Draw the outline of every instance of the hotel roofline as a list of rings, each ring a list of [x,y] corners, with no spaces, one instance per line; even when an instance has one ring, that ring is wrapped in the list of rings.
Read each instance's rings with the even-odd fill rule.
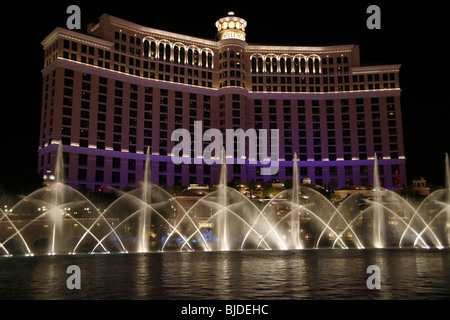
[[[100,19],[108,19],[111,24],[133,32],[141,33],[147,36],[156,36],[159,38],[164,38],[169,41],[177,41],[181,40],[186,42],[186,44],[200,44],[210,46],[217,50],[220,46],[220,43],[228,40],[223,40],[219,41],[197,37],[189,36],[181,34],[143,26],[129,21],[106,14],[103,14]],[[289,46],[264,44],[254,44],[245,42],[247,52],[259,52],[276,53],[279,51],[287,54],[286,49],[295,53],[300,51],[306,53],[327,53],[350,52],[360,47],[355,44],[326,46],[309,46],[293,45]],[[88,30],[92,35],[78,32],[59,27],[55,28],[41,43],[46,48],[58,34],[68,37],[77,37],[94,44],[108,46],[114,46],[113,42],[105,40],[95,36],[95,31],[100,27],[100,23],[88,25]]]

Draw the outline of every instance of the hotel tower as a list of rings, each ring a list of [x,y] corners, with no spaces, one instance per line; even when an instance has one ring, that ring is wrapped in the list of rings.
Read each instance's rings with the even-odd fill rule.
[[[312,183],[333,189],[351,185],[373,186],[374,158],[377,154],[382,186],[391,189],[401,188],[406,182],[399,79],[400,65],[361,66],[358,45],[322,46],[292,46],[256,45],[246,42],[247,21],[231,13],[216,22],[217,39],[205,39],[154,29],[104,14],[97,24],[89,24],[87,34],[56,27],[42,42],[45,54],[43,73],[43,94],[38,169],[41,175],[54,171],[58,146],[63,145],[65,182],[75,188],[86,187],[92,190],[102,190],[106,186],[122,188],[138,186],[143,176],[147,149],[151,155],[152,182],[162,186],[198,184],[211,185],[219,182],[220,165],[198,164],[198,157],[194,153],[182,156],[192,159],[191,163],[176,165],[172,162],[173,149],[179,142],[172,141],[171,136],[176,129],[186,129],[194,135],[196,121],[202,121],[202,130],[217,129],[225,133],[226,129],[278,129],[279,159],[279,169],[276,175],[262,175],[262,163],[250,163],[248,156],[250,142],[246,142],[247,155],[240,158],[245,164],[227,164],[228,179],[237,178],[244,182],[276,179],[282,182],[293,177],[293,159],[297,153],[300,178],[310,177]],[[204,141],[203,149],[211,142]]]

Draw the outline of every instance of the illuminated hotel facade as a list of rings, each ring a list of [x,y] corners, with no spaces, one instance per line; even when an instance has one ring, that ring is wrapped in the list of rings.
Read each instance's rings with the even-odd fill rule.
[[[389,189],[401,188],[406,182],[399,79],[400,65],[360,66],[359,46],[349,45],[320,47],[253,45],[246,42],[247,22],[231,13],[216,22],[217,39],[208,40],[149,28],[108,15],[102,15],[98,24],[89,24],[87,35],[58,27],[42,41],[45,54],[43,74],[43,97],[38,167],[40,175],[54,170],[58,145],[63,143],[65,170],[65,182],[74,187],[86,187],[94,191],[110,185],[117,188],[136,187],[143,176],[147,147],[151,155],[152,182],[165,186],[194,184],[211,185],[219,182],[220,166],[203,164],[173,164],[172,151],[177,142],[171,141],[172,131],[181,128],[194,132],[194,121],[202,121],[204,131],[215,127],[223,132],[227,129],[279,129],[279,172],[273,176],[261,176],[261,165],[247,164],[228,164],[228,179],[237,178],[245,182],[275,179],[282,181],[292,178],[294,153],[298,154],[300,178],[309,177],[313,183],[334,189],[349,185],[373,185],[374,154],[378,155],[382,185]]]

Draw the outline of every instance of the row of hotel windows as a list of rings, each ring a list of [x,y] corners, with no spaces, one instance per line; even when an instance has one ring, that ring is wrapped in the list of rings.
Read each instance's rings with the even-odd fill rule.
[[[87,147],[89,134],[90,104],[90,83],[91,78],[89,74],[83,74],[81,112],[80,146]],[[73,71],[66,69],[64,106],[63,113],[63,136],[71,136],[72,117],[72,101]],[[114,116],[114,139],[114,150],[121,151],[122,117],[122,112],[123,83],[116,80]],[[130,95],[129,152],[136,152],[137,121],[138,89],[137,85],[130,85]],[[145,88],[145,92],[144,133],[144,144],[150,146],[152,141],[152,116],[153,88]],[[321,160],[322,152],[318,151],[322,143],[320,139],[321,135],[319,100],[313,100],[312,117],[307,120],[313,123],[314,151],[319,154],[314,156],[314,160]],[[105,139],[106,121],[106,101],[107,97],[99,94],[97,137],[97,148],[105,149]],[[160,104],[160,140],[160,147],[167,147],[167,139],[168,103],[168,91],[163,89],[161,93]],[[390,148],[392,158],[399,158],[394,152],[399,150],[397,145],[394,98],[386,98],[388,115],[389,120]],[[306,124],[305,107],[299,107],[297,111],[298,115],[298,136],[299,145],[306,147],[300,149],[302,160],[306,160],[307,132],[300,129],[305,129]],[[341,107],[344,144],[351,144],[350,121],[348,98],[340,101]],[[327,100],[326,104],[327,135],[329,139],[329,144],[335,145],[335,121],[333,100]],[[364,105],[356,107],[357,115],[358,140],[360,144],[359,152],[364,152],[366,140]],[[373,136],[381,135],[380,123],[379,98],[371,98]],[[262,128],[262,100],[255,100],[255,125],[257,129]],[[181,128],[183,110],[182,105],[182,99],[175,101],[175,117],[176,126]],[[189,111],[191,130],[194,121],[198,120],[197,101],[191,101]],[[269,107],[269,127],[276,129],[277,125],[276,111],[282,108]],[[240,125],[241,118],[240,104],[233,103],[233,120],[233,124]],[[291,141],[292,131],[284,131],[284,138],[288,138],[286,145],[285,153],[292,154],[292,146],[297,145]],[[291,108],[283,108],[284,114],[284,127],[292,125]],[[107,93],[107,78],[100,78],[99,93]],[[382,152],[381,137],[374,137],[375,152]],[[203,111],[205,130],[209,127],[210,111]],[[345,159],[351,160],[351,147],[344,146]],[[63,143],[68,145],[71,141],[69,137],[63,137]],[[297,100],[297,106],[305,106],[305,100]],[[210,110],[210,103],[205,103],[202,110]],[[290,106],[291,100],[283,100],[283,106]],[[44,120],[43,146],[45,141],[46,120]],[[276,106],[277,100],[269,100],[269,105]],[[204,95],[204,101],[210,102],[211,97]],[[357,104],[364,104],[364,99],[357,99]],[[190,99],[196,100],[196,94],[190,94]],[[182,98],[183,94],[179,91],[175,97]],[[360,154],[360,159],[366,159],[368,155]],[[167,154],[167,150],[160,149],[161,154]],[[329,153],[337,152],[333,149],[328,148]],[[239,95],[235,95],[232,99],[239,100]],[[44,110],[44,119],[48,116]],[[50,128],[53,122],[50,117]],[[330,160],[337,156],[331,155]],[[221,118],[226,116],[221,112]],[[322,119],[326,116],[322,114]],[[288,160],[291,155],[287,155]]]
[[[296,131],[291,130],[298,127],[298,149],[294,150],[299,154],[299,160],[304,161],[309,160],[308,151],[314,150],[314,161],[322,161],[325,156],[332,162],[337,159],[337,154],[344,152],[344,160],[353,160],[355,151],[352,154],[352,129],[357,132],[359,159],[365,161],[368,157],[367,152],[373,152],[367,148],[367,137],[372,139],[373,150],[381,159],[383,154],[390,154],[391,159],[399,159],[398,134],[397,130],[395,97],[386,97],[386,111],[387,127],[390,141],[382,141],[381,117],[380,110],[380,98],[371,98],[371,106],[359,105],[364,103],[364,99],[356,99],[357,104],[350,114],[349,99],[340,100],[341,108],[334,107],[334,100],[326,100],[326,109],[319,107],[319,100],[312,100],[312,114],[306,117],[305,101],[299,100],[297,104],[298,121],[293,124],[294,114],[290,99],[283,101],[284,108],[276,107],[276,100],[269,100],[269,108],[262,108],[262,100],[255,100],[255,128],[262,128],[262,121],[264,116],[268,119],[270,128],[276,129],[278,126],[277,119],[283,120],[285,129],[290,128],[284,132],[284,141],[285,147],[284,151],[286,160],[292,160],[293,147],[297,147]],[[343,150],[337,150],[336,137],[342,135]],[[341,110],[340,121],[336,122],[335,111]],[[366,127],[370,127],[368,116],[371,120],[372,135],[368,133]],[[336,127],[337,122],[341,124],[342,131],[337,134]],[[312,132],[306,130],[307,124],[312,124]],[[322,126],[326,120],[326,128]],[[279,118],[281,109],[283,113]],[[313,145],[313,148],[307,147]]]
[[[324,76],[316,77],[311,76],[307,79],[303,77],[264,76],[252,76],[252,92],[332,92],[386,89],[396,89],[395,73],[371,74],[366,75],[352,76],[353,85],[350,81],[350,76],[325,77],[326,74],[334,75],[334,68],[323,68],[322,72]],[[212,88],[213,86],[212,72],[188,68],[186,71],[184,67],[162,63],[149,62],[148,60],[141,61],[140,59],[114,53],[112,69],[117,71],[147,78]],[[230,61],[230,68],[237,69],[221,72],[218,77],[225,80],[219,82],[219,88],[231,86],[245,87],[244,73],[239,70],[244,66],[238,61]],[[80,61],[91,65],[95,65],[95,48],[82,43]],[[97,49],[97,66],[111,69],[111,53],[102,49]],[[199,66],[198,59],[195,51],[189,50],[186,60],[183,54],[178,60],[178,52],[175,56],[178,61],[185,61],[190,65]],[[64,40],[64,48],[78,51],[78,43],[74,41]],[[63,51],[63,58],[78,61],[78,54],[73,52]],[[209,54],[202,54],[202,65],[211,66],[212,58]],[[348,73],[348,67],[337,67],[337,74]],[[228,68],[228,62],[220,63],[220,68]],[[301,66],[298,72],[294,67],[293,73],[304,73]],[[285,72],[290,73],[291,69],[287,68]],[[227,79],[229,77],[236,79]],[[325,57],[322,62],[326,61]]]
[[[381,75],[377,74],[362,75],[356,76],[339,76],[335,77],[317,76],[304,77],[294,76],[289,77],[277,76],[252,76],[252,91],[257,92],[275,92],[279,91],[284,92],[323,92],[371,90],[386,89],[396,89],[395,73],[385,73]]]
[[[135,159],[108,158],[112,163],[110,169],[106,170],[109,176],[105,175],[105,170],[106,156],[95,156],[95,159],[88,160],[88,154],[78,154],[77,164],[70,162],[70,154],[64,151],[63,158],[65,169],[64,175],[66,178],[70,177],[70,168],[76,168],[76,177],[79,183],[88,180],[88,173],[92,174],[95,169],[95,183],[100,184],[107,182],[116,185],[123,183],[133,186],[142,178],[138,176],[137,163]],[[329,184],[328,187],[334,188],[338,188],[338,175],[343,174],[341,178],[345,179],[345,185],[353,185],[355,175],[359,176],[361,185],[369,186],[369,166],[352,166],[338,167],[336,166],[324,167],[319,166],[310,168],[302,166],[299,171],[300,177],[311,176],[315,179],[315,184],[323,185],[323,177],[328,177]],[[188,165],[176,165],[170,164],[171,170],[166,162],[157,163],[158,168],[159,184],[163,186],[167,185],[167,174],[174,175],[174,185],[181,185],[182,181],[182,176],[189,176],[189,183],[211,184],[211,166],[207,165],[198,166],[194,164]],[[385,173],[392,178],[392,185],[395,187],[400,187],[400,165],[381,165],[378,167],[383,186]],[[234,178],[242,179],[243,169],[243,165],[233,164],[231,169]],[[280,168],[287,180],[293,177],[293,167]],[[256,167],[256,175],[261,182],[260,167]],[[126,176],[127,180],[123,181],[121,172],[126,169]],[[41,157],[41,167],[44,167],[44,154]],[[95,161],[95,167],[88,165],[91,161]],[[200,181],[199,174],[203,176],[203,181]],[[46,157],[51,158],[50,152]]]
[[[267,57],[265,60],[261,57],[258,58],[254,57],[251,60],[251,72],[258,73],[266,72],[267,73],[303,73],[301,74],[310,73],[321,73],[320,58],[316,56],[312,58],[297,58],[293,59],[289,58],[280,58],[273,56],[275,57]]]
[[[143,60],[133,57],[117,53],[113,53],[113,59],[111,62],[111,52],[103,49],[97,49],[97,55],[95,55],[95,48],[81,44],[81,56],[78,56],[78,43],[74,41],[64,40],[64,49],[72,50],[72,52],[67,51],[63,51],[63,58],[89,64],[94,66],[97,59],[97,66],[108,69],[111,69],[132,75],[141,76],[146,78],[177,82],[206,87],[212,87],[212,74],[210,71],[187,68],[180,66],[173,66],[162,63],[157,63],[147,60]],[[187,57],[189,63],[189,53]],[[211,60],[207,60],[206,65]],[[159,73],[154,72],[158,69]],[[195,63],[190,64],[196,66]]]
[[[138,118],[138,86],[130,84],[129,117],[129,152],[136,153],[137,133],[138,121],[144,120],[144,145],[152,146],[152,116],[153,88],[145,87],[144,106],[144,114],[143,118]],[[72,115],[74,76],[73,70],[65,69],[62,128],[62,144],[71,145],[72,127]],[[88,147],[89,130],[91,115],[90,109],[91,89],[91,76],[83,73],[82,78],[80,134],[79,146]],[[100,77],[99,82],[97,125],[97,148],[105,150],[106,127],[107,111],[107,103],[108,79]],[[121,144],[122,140],[123,92],[123,82],[115,80],[114,116],[113,120],[114,130],[114,141],[113,150],[122,151]],[[190,124],[198,119],[197,107],[197,94],[189,93],[189,109],[183,108],[183,92],[175,92],[175,126],[181,128],[183,110],[189,110]],[[159,117],[160,123],[159,138],[164,139],[159,142],[160,147],[167,147],[168,132],[167,131],[169,114],[168,113],[168,90],[160,89],[160,102]],[[211,96],[203,96],[203,104],[198,104],[204,118],[209,118],[210,118]],[[47,101],[44,105],[42,146],[45,146],[47,121]],[[53,112],[53,107],[50,112],[49,127],[49,136],[52,136]],[[45,100],[48,100],[48,84],[49,78],[47,75]],[[205,119],[203,125],[210,126],[210,120]],[[167,154],[165,148],[160,150],[160,154]],[[54,89],[52,89],[52,97],[54,94]],[[54,78],[52,84],[54,85]]]
[[[152,59],[158,58],[162,60],[188,64],[195,66],[201,66],[209,68],[213,68],[213,53],[211,49],[205,49],[201,50],[196,47],[187,47],[181,44],[176,45],[172,44],[165,40],[157,41],[151,38],[144,38],[143,45],[144,57],[148,57]],[[128,51],[130,54],[141,55],[141,38],[133,36],[128,36],[124,33],[117,31],[115,33],[115,39],[122,42],[115,42],[115,50],[126,53]]]
[[[150,59],[154,59],[158,58],[162,60],[178,63],[186,64],[198,67],[213,68],[213,56],[212,51],[204,51],[200,52],[198,49],[190,48],[186,49],[183,47],[174,46],[173,48],[168,44],[161,43],[158,45],[154,42],[144,41],[144,57],[149,57]],[[115,49],[118,50],[117,46]]]
[[[148,57],[152,59],[156,58],[170,62],[182,63],[198,67],[202,66],[211,69],[214,67],[213,60],[213,54],[211,50],[203,51],[200,53],[198,49],[180,47],[167,45],[163,43],[157,44],[153,42],[144,41],[144,57]],[[281,58],[278,67],[278,60],[274,59],[268,58],[264,69],[262,66],[262,58],[252,58],[252,72],[263,72],[298,73],[313,73],[334,74],[334,68],[324,68],[320,71],[319,64],[320,59],[318,57],[313,59],[308,59],[308,64],[306,64],[305,59],[294,59],[294,63],[291,67],[291,59],[287,59]],[[98,48],[96,56],[94,47],[80,44],[81,62],[94,65],[94,57],[111,60],[111,52]],[[78,47],[78,42],[64,39],[63,49],[71,50],[72,54],[64,50],[63,57],[67,59],[77,60]],[[123,53],[127,53],[126,46],[115,43],[114,49]],[[350,72],[348,66],[337,67],[337,74],[346,73]],[[230,51],[228,54],[231,58],[241,59],[241,52]],[[129,56],[129,65],[134,66],[136,60],[136,66],[140,67],[140,60]],[[110,62],[105,62],[99,59],[98,64],[101,67],[110,68]],[[136,55],[141,57],[140,50],[136,49]],[[117,58],[119,54],[115,53],[114,61],[119,62]],[[135,55],[135,50],[130,48],[130,54]],[[227,52],[223,52],[223,57],[227,59]],[[125,56],[121,58],[121,63],[125,63]],[[325,64],[327,58],[323,58],[321,64]],[[240,62],[233,61],[239,68]],[[47,56],[51,53],[51,49],[48,49]],[[220,67],[226,68],[225,62]]]
[[[64,95],[73,97],[72,89],[74,85],[73,79],[74,75],[74,71],[69,69],[65,69],[65,75],[64,84],[66,88],[64,92],[71,93]],[[90,87],[91,75],[84,72],[82,82],[82,98],[89,100],[90,98]],[[107,94],[107,90],[108,78],[99,77],[99,94]],[[281,102],[284,107],[291,106],[291,100],[280,100],[268,99],[268,106],[278,106]],[[131,93],[129,97],[133,100],[137,100],[138,85],[130,84]],[[389,97],[385,99],[388,106],[388,111],[394,111],[396,106],[392,104],[396,101],[394,97]],[[355,99],[356,105],[362,105],[357,107],[357,112],[364,112],[364,99],[360,98],[359,99]],[[335,100],[322,100],[326,103],[327,109],[327,113],[333,113],[333,108],[328,108],[335,105]],[[350,99],[340,99],[340,106],[348,106]],[[320,107],[320,100],[311,100],[311,107]],[[370,102],[372,105],[380,103],[379,98],[371,98]],[[164,96],[168,96],[168,90],[162,88],[159,95]],[[123,98],[122,90],[117,90],[116,88],[115,95],[120,98]],[[183,99],[183,93],[177,91],[174,98]],[[153,94],[153,89],[150,87],[145,87],[145,93]],[[119,81],[116,81],[116,87],[122,89],[123,89],[123,82]],[[305,100],[297,100],[297,106],[305,106]],[[262,106],[262,100],[254,100],[255,106]],[[45,90],[48,94],[48,88],[49,76],[47,76]],[[196,100],[196,94],[190,94],[190,100]],[[233,101],[239,101],[239,95],[233,95]],[[205,101],[211,101],[211,96],[204,96]],[[285,112],[290,113],[290,108],[283,108]],[[376,111],[376,109],[380,107],[372,106],[372,111]],[[52,87],[56,83],[54,78],[52,81]],[[313,109],[313,113],[317,113],[317,109]],[[162,102],[167,100],[167,98],[162,98]],[[181,101],[175,103],[176,105],[180,105]],[[222,102],[225,96],[221,96],[221,100]],[[53,72],[53,77],[55,76],[55,72]],[[343,110],[347,110],[347,108],[343,108]],[[272,108],[269,110],[276,110]],[[47,101],[47,95],[45,99]],[[106,97],[102,98],[106,100]]]
[[[198,56],[200,51],[205,54],[202,58],[202,66],[213,67],[212,60],[213,54],[211,49],[205,49],[201,50],[195,46],[191,48],[179,43],[173,44],[165,40],[158,41],[150,37],[143,40],[144,46],[144,56],[149,57],[163,59],[178,62],[183,62],[193,65],[198,65]],[[311,57],[300,58],[296,57],[281,57],[271,54],[265,60],[267,64],[271,64],[276,66],[278,60],[280,64],[280,72],[285,69],[281,66],[286,65],[286,70],[292,70],[291,64],[295,70],[303,70],[302,73],[306,72],[306,65],[315,72],[320,72],[317,64],[328,65],[333,65],[335,62],[339,65],[343,64],[347,65],[350,59],[346,56],[334,57],[327,57],[321,58],[315,55]],[[127,52],[126,48],[127,44],[130,48],[130,54],[140,55],[141,43],[141,39],[132,35],[128,36],[124,32],[115,31],[114,39],[122,42],[120,43],[115,42],[116,50],[120,47],[122,52]],[[230,58],[245,58],[245,54],[238,52],[230,51],[221,53],[219,59],[226,58],[228,54]],[[256,63],[259,67],[264,59],[261,57],[252,57],[252,62],[255,66],[251,71],[256,72]],[[185,62],[184,55],[187,49],[192,51],[187,54],[192,56]],[[258,69],[262,71],[262,66]],[[183,56],[179,58],[182,53]]]
[[[122,72],[123,73],[127,73],[131,75],[142,76],[146,78],[153,79],[176,82],[179,83],[212,88],[212,72],[203,71],[199,72],[200,70],[181,67],[162,64],[158,64],[158,69],[159,73],[153,72],[157,70],[155,62],[144,61],[141,69],[141,60],[132,58],[129,57],[128,66],[136,66],[134,67],[125,67],[126,60],[126,56],[120,56],[120,64],[113,64],[113,70]],[[108,69],[111,67],[109,62],[104,63],[100,59],[98,62],[98,66]],[[88,62],[85,57],[81,57],[81,62],[94,65],[94,61],[91,57]],[[77,54],[71,54],[70,57],[71,60],[77,61]],[[69,53],[65,51],[63,54],[63,58],[69,59]],[[119,61],[119,56],[115,54],[115,60]]]
[[[308,83],[311,85],[319,85],[323,84],[325,85],[338,83],[339,84],[350,84],[350,76],[325,77],[323,76],[299,77],[285,77],[265,76],[267,77],[259,76],[252,76],[252,83],[257,84],[275,84],[279,83],[284,84],[300,84],[304,85]],[[368,74],[366,79],[365,75],[353,75],[351,78],[353,83],[366,83],[366,81],[370,83],[381,82],[388,82],[395,81],[395,73],[383,73],[380,78],[380,74]]]
[[[72,157],[77,158],[77,167],[86,168],[95,160],[95,169],[104,169],[108,159],[112,164],[111,169],[124,170],[134,172],[138,171],[138,161],[134,159],[124,159],[113,157],[111,158],[103,156],[95,156],[89,160],[89,154],[72,154]],[[364,165],[362,166],[346,166],[342,167],[334,166],[324,167],[316,166],[312,167],[315,176],[323,176],[326,169],[328,176],[337,177],[340,168],[346,177],[350,177],[356,174],[363,176],[369,176],[369,166]],[[205,175],[211,175],[211,165],[198,165],[194,164],[186,165],[177,165],[169,163],[173,168],[173,173],[183,173],[184,167],[185,173],[194,174],[199,173],[198,169]],[[390,169],[392,175],[399,175],[400,169],[400,165],[379,165],[379,172],[382,176],[386,168]],[[168,162],[157,162],[159,172],[168,172]],[[63,152],[63,161],[66,167],[70,165],[71,154],[67,152]],[[231,165],[233,173],[240,174],[241,170],[244,165],[236,164]],[[299,171],[301,176],[309,176],[308,167],[302,166]],[[283,167],[286,175],[292,177],[293,171],[293,167]],[[45,155],[41,155],[41,166],[45,165],[44,164]],[[142,171],[144,171],[145,161],[139,161],[142,165]],[[51,158],[52,154],[48,153],[46,158]],[[46,161],[49,163],[52,161]]]
[[[257,72],[278,73],[293,73],[300,74],[313,73],[334,74],[334,67],[327,68],[322,67],[328,65],[334,66],[334,61],[333,57],[325,58],[321,59],[318,55],[314,55],[307,57],[281,57],[271,54],[265,58],[261,57],[251,57],[251,71],[255,73]],[[337,57],[336,61],[337,63],[337,74],[345,73],[349,73],[348,57]]]

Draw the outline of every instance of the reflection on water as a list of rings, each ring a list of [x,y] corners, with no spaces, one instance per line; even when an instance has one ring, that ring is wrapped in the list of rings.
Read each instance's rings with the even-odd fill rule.
[[[140,255],[90,255],[35,257],[29,258],[17,257],[0,259],[0,299],[157,299],[180,300],[197,299],[218,300],[241,299],[253,300],[284,299],[296,300],[303,299],[441,299],[450,298],[450,250],[396,250],[317,250],[264,252],[258,251],[231,252],[159,253]],[[69,291],[66,286],[66,267],[75,264],[81,268],[81,290]],[[381,271],[381,290],[369,290],[365,283],[369,276],[366,272],[368,265],[378,265]]]

